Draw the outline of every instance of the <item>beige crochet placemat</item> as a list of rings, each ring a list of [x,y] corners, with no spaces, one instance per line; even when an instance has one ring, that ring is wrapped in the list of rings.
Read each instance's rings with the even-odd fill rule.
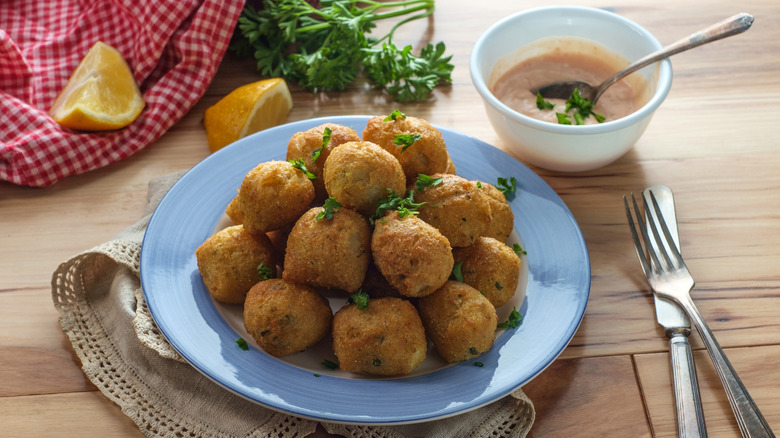
[[[52,277],[52,296],[63,330],[68,336],[88,378],[150,437],[190,436],[199,437],[306,437],[314,432],[317,422],[273,411],[236,395],[216,384],[185,362],[165,339],[155,325],[146,305],[140,284],[139,263],[142,239],[151,214],[165,193],[183,173],[177,173],[150,181],[145,214],[138,222],[109,241],[76,256],[60,265]],[[534,405],[519,388],[511,394],[487,406],[456,416],[420,424],[389,426],[367,426],[321,423],[327,432],[354,438],[466,437],[521,438],[526,436],[535,419]]]

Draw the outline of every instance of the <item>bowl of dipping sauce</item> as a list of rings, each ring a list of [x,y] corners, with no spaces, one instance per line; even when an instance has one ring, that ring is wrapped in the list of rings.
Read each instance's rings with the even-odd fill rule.
[[[470,70],[472,81],[483,100],[489,120],[509,151],[526,162],[550,170],[565,172],[578,172],[591,170],[610,164],[629,151],[646,129],[654,113],[668,94],[672,81],[671,63],[667,59],[641,69],[609,87],[586,117],[578,116],[577,104],[567,109],[567,99],[540,99],[530,91],[543,85],[562,80],[583,80],[595,86],[632,62],[663,47],[659,41],[645,29],[620,15],[601,9],[572,6],[551,6],[522,11],[499,21],[482,34],[475,44],[470,57]]]

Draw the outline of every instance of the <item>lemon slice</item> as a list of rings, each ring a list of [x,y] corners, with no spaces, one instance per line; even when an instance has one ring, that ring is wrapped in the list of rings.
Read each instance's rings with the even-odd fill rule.
[[[145,103],[131,70],[122,56],[117,50],[105,43],[99,41],[91,47],[74,72],[63,90],[55,101],[49,112],[50,116],[62,126],[78,130],[97,131],[113,130],[125,127],[135,120],[144,108]]]
[[[270,127],[278,125],[284,122],[293,106],[292,99],[286,83],[283,78],[272,78],[248,84],[237,88],[205,111],[203,122],[208,137],[209,149],[213,152],[245,136]]]

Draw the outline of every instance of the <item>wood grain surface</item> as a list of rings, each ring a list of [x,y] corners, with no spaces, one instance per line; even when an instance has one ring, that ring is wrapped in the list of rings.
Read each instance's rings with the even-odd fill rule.
[[[621,197],[651,184],[667,184],[675,193],[683,254],[697,284],[692,297],[776,433],[780,430],[780,229],[780,141],[777,134],[780,110],[780,4],[776,0],[667,2],[645,0],[573,1],[569,3],[610,9],[648,28],[664,45],[738,12],[753,13],[756,22],[748,32],[673,57],[674,80],[671,92],[634,148],[613,164],[591,172],[564,174],[531,167],[554,188],[575,215],[589,248],[592,270],[591,295],[581,327],[560,358],[524,388],[538,410],[532,437],[669,437],[677,435],[667,340],[656,322],[652,297],[635,256],[624,214]],[[11,437],[140,437],[144,434],[86,379],[60,327],[51,299],[51,274],[61,262],[114,236],[142,215],[149,179],[191,167],[209,155],[202,119],[203,111],[236,87],[259,79],[252,62],[227,55],[204,98],[157,142],[121,162],[38,189],[0,184],[0,435]],[[543,1],[494,1],[439,0],[434,18],[400,28],[396,42],[417,47],[430,41],[445,41],[456,65],[451,86],[439,88],[428,102],[401,106],[403,111],[507,149],[490,125],[468,72],[468,57],[475,40],[489,25],[516,11],[547,4]],[[312,93],[291,85],[295,105],[287,121],[335,115],[387,113],[400,106],[360,81],[342,92]],[[709,436],[713,438],[740,436],[728,402],[697,333],[692,338]],[[314,436],[327,437],[320,429]]]

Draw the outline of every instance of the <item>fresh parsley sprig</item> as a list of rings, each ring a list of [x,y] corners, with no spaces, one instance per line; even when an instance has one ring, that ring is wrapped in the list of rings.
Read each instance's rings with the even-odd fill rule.
[[[269,280],[270,279],[275,278],[275,270],[261,262],[256,268],[258,277],[261,281]]]
[[[293,166],[295,168],[299,170],[305,174],[310,180],[314,180],[318,177],[313,173],[308,170],[302,158],[299,158],[295,160],[288,160]]]
[[[510,177],[508,178],[502,177],[497,178],[497,183],[496,187],[500,191],[507,197],[516,192],[517,181],[515,177]]]
[[[405,152],[407,149],[422,138],[422,135],[418,133],[412,133],[408,134],[395,134],[394,145],[401,147],[401,153]]]
[[[418,208],[426,203],[414,203],[414,190],[409,191],[409,195],[405,198],[403,198],[398,195],[391,189],[387,189],[388,195],[379,201],[376,212],[369,220],[372,227],[375,225],[375,221],[385,216],[388,211],[398,211],[401,218],[409,215],[415,215],[419,214]]]
[[[312,163],[316,162],[319,158],[322,152],[329,144],[331,140],[332,129],[326,126],[323,131],[322,138],[322,146],[314,151],[311,158]]]
[[[361,289],[357,292],[351,295],[348,300],[348,303],[352,303],[356,304],[357,308],[360,310],[368,310],[369,306],[369,295]]]
[[[413,54],[411,45],[400,48],[393,43],[393,34],[398,27],[410,21],[431,16],[434,11],[434,0],[404,0],[388,1],[366,0],[319,0],[317,8],[305,0],[263,0],[260,9],[247,2],[239,19],[231,48],[240,56],[253,56],[257,62],[257,69],[264,75],[295,81],[305,88],[315,91],[342,90],[363,71],[373,84],[386,90],[398,102],[420,101],[425,99],[437,85],[452,83],[451,55],[445,56],[445,43],[429,43],[417,56]],[[378,21],[403,17],[383,37],[376,38],[369,35]]]
[[[426,187],[432,187],[440,184],[444,181],[442,177],[437,177],[435,178],[425,174],[418,174],[418,177],[415,183],[416,188],[418,193],[423,191]]]
[[[508,317],[507,321],[497,324],[497,329],[515,328],[519,326],[522,322],[522,316],[513,306],[513,309]]]
[[[325,201],[323,205],[323,210],[315,216],[315,221],[319,222],[320,220],[325,219],[329,220],[333,218],[334,213],[337,213],[342,206],[342,204],[333,197],[328,197]]]

